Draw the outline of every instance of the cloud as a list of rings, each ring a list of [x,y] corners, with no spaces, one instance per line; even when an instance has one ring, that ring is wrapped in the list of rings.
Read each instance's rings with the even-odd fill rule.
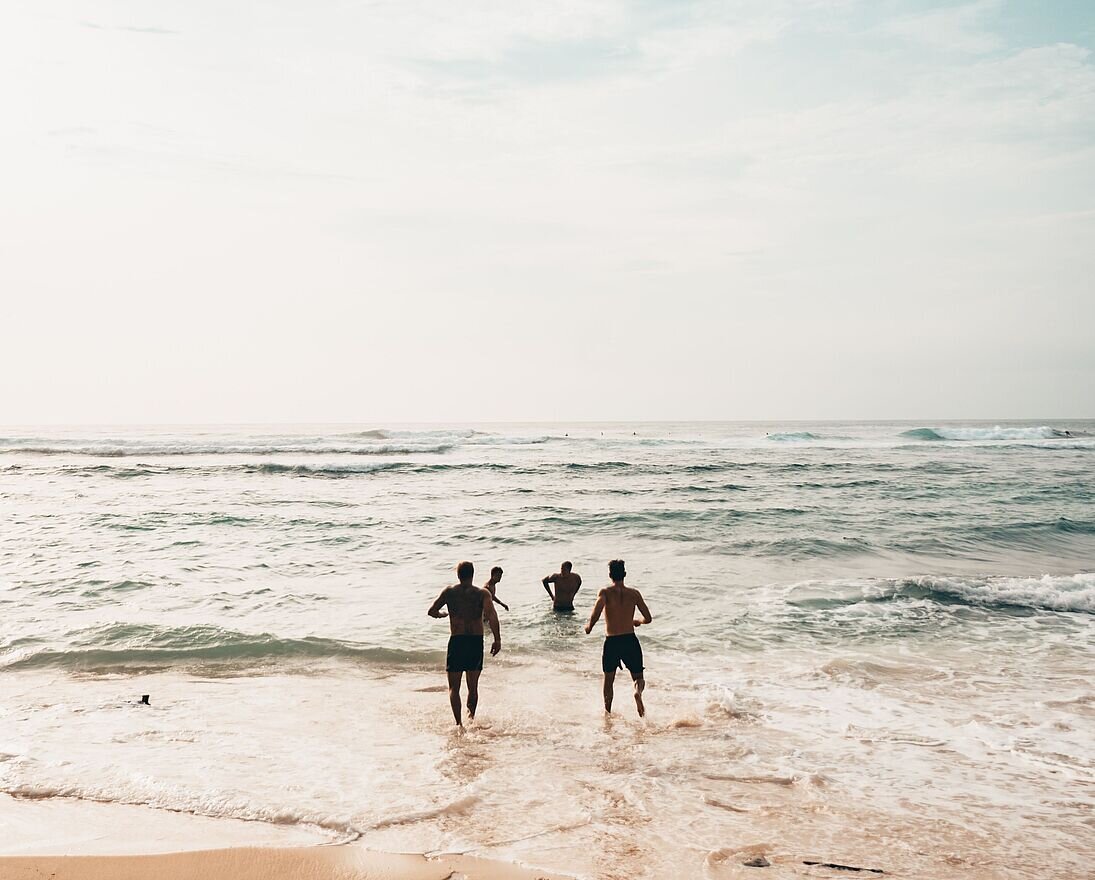
[[[158,27],[144,26],[146,27],[132,26],[117,26],[116,30],[147,34],[170,35],[178,35],[180,31]]]
[[[25,288],[23,327],[49,327],[37,304],[57,301],[86,317],[53,347],[95,364],[95,351],[142,337],[137,306],[151,295],[215,310],[219,336],[205,339],[201,320],[155,325],[186,374],[185,352],[213,344],[236,374],[228,339],[247,339],[249,361],[304,386],[329,380],[307,371],[368,339],[369,368],[405,364],[408,380],[370,393],[406,417],[436,417],[446,404],[427,377],[445,373],[452,326],[474,326],[535,401],[549,399],[559,377],[528,352],[546,320],[558,320],[574,334],[570,375],[595,377],[605,364],[602,327],[624,325],[635,350],[670,351],[670,365],[635,365],[634,399],[643,399],[643,381],[680,389],[678,396],[649,397],[651,418],[671,411],[734,417],[794,411],[791,385],[756,369],[778,350],[783,377],[811,374],[821,362],[853,401],[864,382],[898,415],[902,400],[930,399],[938,385],[883,367],[902,358],[945,360],[954,345],[1010,383],[1019,379],[1009,352],[1074,347],[1094,319],[1091,197],[1095,184],[1095,65],[1088,49],[1060,39],[1057,19],[1034,31],[996,3],[855,2],[590,0],[436,3],[409,0],[319,5],[270,4],[258,20],[240,5],[149,3],[141,13],[178,27],[186,39],[146,41],[88,21],[95,35],[30,11],[0,34],[0,59],[33,88],[13,95],[13,134],[2,145],[10,171],[4,288]],[[756,386],[732,406],[689,394],[734,371],[753,371]],[[359,362],[348,353],[331,387],[331,400],[354,400]],[[18,338],[8,357],[12,372],[35,351]],[[1017,410],[1034,409],[1036,384],[1024,379]],[[98,303],[129,323],[96,322]],[[49,397],[28,385],[24,412]],[[193,393],[215,402],[220,388],[212,382]],[[591,391],[573,414],[598,411]],[[864,377],[864,358],[881,365]],[[508,418],[502,408],[478,416]]]
[[[155,35],[179,35],[179,31],[161,27],[149,26],[115,25],[103,25],[93,21],[85,20],[81,20],[79,23],[81,27],[95,30],[107,30],[122,31]]]
[[[1003,0],[976,0],[969,3],[902,16],[881,26],[879,30],[884,33],[900,37],[933,49],[972,54],[985,54],[1001,48],[1003,44],[1002,38],[986,28],[986,21],[1000,12]]]

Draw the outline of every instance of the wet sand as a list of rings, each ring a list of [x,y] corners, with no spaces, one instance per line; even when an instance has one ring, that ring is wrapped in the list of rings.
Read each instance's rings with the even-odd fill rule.
[[[298,826],[214,818],[132,805],[98,803],[73,798],[29,799],[0,796],[0,877],[4,880],[200,880],[437,880],[459,875],[486,880],[569,880],[568,876],[460,854],[383,853],[352,843],[343,843],[326,831]]]
[[[566,880],[563,876],[507,864],[458,855],[431,857],[422,855],[375,853],[355,845],[287,847],[243,847],[226,849],[122,856],[36,856],[0,857],[0,875],[7,880],[122,880],[220,880],[390,880],[443,880],[458,876],[483,880]]]

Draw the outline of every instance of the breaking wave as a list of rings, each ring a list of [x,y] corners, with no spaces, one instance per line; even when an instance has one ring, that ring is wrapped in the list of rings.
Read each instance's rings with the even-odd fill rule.
[[[1074,436],[1071,432],[1052,428],[1048,426],[1030,427],[1015,427],[1009,428],[997,426],[993,427],[944,427],[932,428],[926,427],[903,431],[901,436],[908,439],[931,441],[990,441],[1045,440],[1068,438]]]
[[[926,600],[944,604],[1003,610],[1021,608],[1058,612],[1095,613],[1095,573],[1080,573],[1066,576],[964,578],[956,577],[926,577],[899,579],[885,579],[849,582],[805,582],[792,588],[787,600],[791,605],[815,609],[836,608],[868,603],[908,600]]]
[[[18,639],[0,648],[0,666],[10,669],[55,668],[70,670],[166,665],[180,663],[242,662],[247,663],[280,660],[331,659],[372,664],[414,665],[434,662],[442,656],[439,652],[400,650],[319,637],[281,638],[268,633],[248,634],[210,625],[165,627],[143,624],[111,624],[70,633],[68,647],[64,649],[41,648],[34,639]]]

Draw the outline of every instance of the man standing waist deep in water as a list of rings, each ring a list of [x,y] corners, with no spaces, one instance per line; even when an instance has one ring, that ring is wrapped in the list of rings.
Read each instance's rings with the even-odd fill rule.
[[[614,679],[618,665],[626,665],[634,680],[634,696],[639,716],[646,715],[642,696],[645,686],[642,648],[634,631],[637,626],[651,623],[652,616],[640,592],[624,585],[626,573],[623,560],[612,560],[609,564],[609,573],[612,585],[601,590],[585,630],[588,635],[604,610],[606,621],[606,637],[603,648],[602,660],[604,705],[607,713],[611,712]],[[642,621],[633,618],[636,608],[642,615]]]
[[[504,602],[498,598],[496,590],[503,576],[503,569],[499,566],[495,566],[491,569],[489,581],[483,586],[491,593],[492,600],[495,604],[504,607],[508,612],[509,606]]]
[[[469,718],[473,720],[478,702],[478,684],[483,665],[484,633],[483,620],[488,621],[494,637],[490,652],[493,657],[501,651],[500,626],[496,610],[489,590],[477,587],[472,582],[474,567],[471,562],[463,561],[457,567],[458,584],[444,589],[428,610],[429,616],[436,618],[449,617],[450,631],[446,665],[450,703],[456,723],[462,726],[461,711],[461,678],[466,672],[468,689],[467,707]],[[447,606],[447,611],[440,610]]]
[[[546,577],[542,579],[542,584],[553,602],[554,611],[574,611],[573,600],[582,583],[581,577],[572,571],[572,564],[568,560],[562,563],[560,572]],[[553,594],[549,584],[554,584],[555,590]]]

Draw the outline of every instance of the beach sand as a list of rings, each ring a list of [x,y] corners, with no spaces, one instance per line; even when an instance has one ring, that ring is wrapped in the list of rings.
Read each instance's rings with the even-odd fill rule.
[[[244,847],[159,854],[107,856],[28,856],[0,857],[0,876],[7,880],[156,880],[339,880],[445,880],[458,877],[480,880],[565,880],[559,875],[460,855],[428,857],[422,855],[375,853],[354,845],[318,846],[300,847]]]
[[[461,854],[377,853],[352,843],[338,843],[322,831],[293,826],[204,817],[134,805],[106,804],[74,799],[20,799],[0,795],[0,879],[5,880],[232,880],[441,880],[458,877],[492,880],[571,880],[566,876]]]

